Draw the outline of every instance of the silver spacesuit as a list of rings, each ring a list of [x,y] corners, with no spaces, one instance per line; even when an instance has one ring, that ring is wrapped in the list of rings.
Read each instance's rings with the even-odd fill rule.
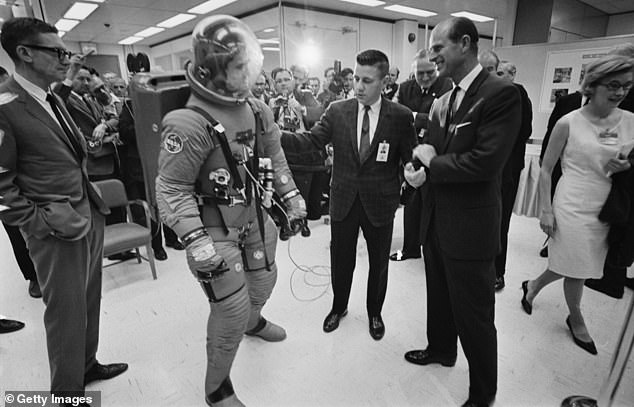
[[[280,133],[269,108],[259,100],[247,96],[261,69],[263,57],[256,37],[244,23],[230,16],[211,16],[201,21],[193,31],[194,61],[186,64],[186,76],[192,90],[185,108],[170,112],[163,118],[156,191],[160,215],[164,222],[176,232],[186,245],[188,265],[209,298],[211,310],[208,322],[207,348],[208,362],[205,386],[207,404],[213,406],[222,405],[243,406],[234,393],[229,377],[231,367],[243,334],[258,336],[268,341],[282,341],[286,336],[284,329],[263,318],[260,313],[274,286],[277,274],[275,259],[277,228],[262,206],[269,205],[272,190],[276,191],[287,207],[290,220],[305,217],[305,204],[294,183],[280,144]]]

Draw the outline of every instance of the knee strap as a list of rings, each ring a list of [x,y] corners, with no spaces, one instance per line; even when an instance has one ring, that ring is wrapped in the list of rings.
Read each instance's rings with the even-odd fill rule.
[[[223,381],[218,388],[213,392],[207,395],[206,398],[208,403],[217,403],[235,394],[231,381],[229,377],[226,377]]]

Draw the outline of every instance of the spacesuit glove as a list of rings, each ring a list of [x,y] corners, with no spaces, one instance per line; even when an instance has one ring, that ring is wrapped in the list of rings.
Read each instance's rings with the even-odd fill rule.
[[[207,275],[215,274],[216,272],[221,273],[223,268],[227,267],[222,257],[217,254],[213,246],[213,242],[209,236],[204,235],[188,244],[186,247],[186,255],[188,265],[191,271],[198,280]]]
[[[300,194],[298,194],[288,199],[285,203],[287,207],[287,213],[289,221],[298,220],[304,219],[307,215],[306,204],[303,198]]]

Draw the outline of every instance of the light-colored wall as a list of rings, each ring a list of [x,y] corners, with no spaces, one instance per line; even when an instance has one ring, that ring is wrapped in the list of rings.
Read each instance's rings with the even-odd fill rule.
[[[496,51],[500,59],[512,61],[517,67],[516,81],[525,87],[533,105],[533,131],[532,138],[538,140],[543,139],[545,133],[550,112],[539,112],[539,104],[542,85],[546,67],[547,55],[549,51],[554,51],[609,47],[626,42],[634,42],[634,35],[608,38],[588,39],[583,41],[552,44],[525,45],[508,47],[498,47]]]
[[[606,35],[610,36],[634,34],[634,12],[631,13],[614,15],[609,17]]]

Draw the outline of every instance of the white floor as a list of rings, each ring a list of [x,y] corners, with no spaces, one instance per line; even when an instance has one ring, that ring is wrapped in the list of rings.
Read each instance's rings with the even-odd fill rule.
[[[455,368],[414,366],[404,361],[403,354],[408,350],[425,346],[426,293],[423,260],[391,263],[388,292],[383,314],[387,334],[379,343],[369,337],[365,305],[367,254],[360,238],[357,269],[348,314],[336,332],[323,334],[321,324],[331,305],[332,295],[324,269],[316,268],[313,274],[295,270],[288,256],[288,242],[279,242],[277,256],[279,280],[264,315],[287,328],[288,340],[273,345],[250,337],[242,342],[231,376],[238,396],[248,406],[459,406],[467,397],[468,378],[466,358],[460,353]],[[208,307],[203,293],[187,269],[183,253],[168,249],[169,260],[157,263],[159,279],[153,282],[148,266],[130,263],[105,269],[99,359],[104,363],[125,361],[131,365],[128,372],[115,379],[90,385],[87,390],[102,390],[102,406],[204,406],[205,330]],[[597,395],[606,372],[632,291],[627,290],[623,300],[615,300],[587,289],[582,302],[587,324],[600,353],[594,357],[574,345],[564,322],[567,313],[560,282],[554,284],[537,297],[532,317],[522,312],[520,282],[538,275],[547,263],[537,255],[544,238],[535,219],[515,216],[512,220],[506,289],[497,295],[496,318],[499,342],[499,388],[496,406],[558,406],[564,397],[574,394]],[[48,390],[49,376],[42,319],[43,303],[29,297],[2,228],[0,232],[0,313],[24,321],[27,327],[18,332],[0,335],[0,394],[7,390]],[[329,227],[321,222],[312,222],[313,237],[291,239],[290,252],[296,262],[310,266],[328,265]],[[631,359],[616,400],[618,406],[634,406],[634,364]],[[392,249],[402,246],[402,210],[397,211]]]

